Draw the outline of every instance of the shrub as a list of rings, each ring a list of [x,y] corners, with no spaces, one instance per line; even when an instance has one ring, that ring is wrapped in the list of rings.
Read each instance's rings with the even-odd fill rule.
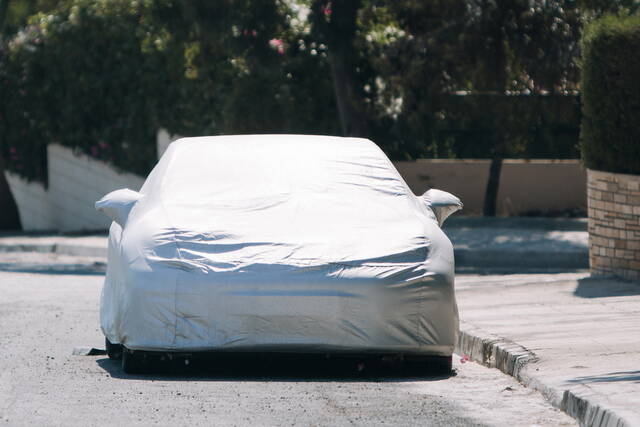
[[[640,45],[640,14],[628,16],[607,15],[586,26],[582,41],[583,54],[582,85],[582,96],[583,114],[580,140],[583,160],[588,168],[612,172],[635,174],[640,174],[640,56],[638,52]]]
[[[276,7],[278,1],[246,0],[233,6],[220,0],[217,7],[204,0],[196,2],[175,2],[168,0],[70,0],[51,13],[32,15],[27,26],[0,47],[0,153],[6,160],[6,167],[28,179],[46,182],[46,145],[55,141],[127,171],[145,175],[156,161],[155,134],[160,126],[180,135],[289,132],[330,134],[339,132],[326,55],[314,55],[293,31],[286,31],[285,14]],[[286,36],[284,43],[277,37]],[[274,47],[273,40],[281,42]]]
[[[156,160],[155,137],[158,126],[159,106],[170,101],[172,87],[165,56],[162,51],[163,39],[144,20],[139,7],[129,0],[96,1],[76,0],[72,6],[48,15],[41,14],[31,17],[29,25],[10,40],[1,52],[0,83],[3,101],[0,122],[0,144],[9,169],[28,178],[46,182],[46,145],[54,141],[113,164],[121,169],[141,174],[147,173]]]

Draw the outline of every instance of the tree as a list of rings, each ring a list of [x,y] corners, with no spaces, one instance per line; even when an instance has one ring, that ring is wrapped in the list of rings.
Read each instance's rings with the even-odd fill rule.
[[[361,0],[345,1],[316,0],[312,2],[310,17],[314,34],[321,43],[326,43],[328,47],[328,56],[331,69],[331,74],[343,135],[364,137],[369,135],[366,113],[362,101],[362,96],[357,73],[357,53],[355,42],[358,26],[357,19],[361,4]]]
[[[511,120],[512,111],[502,108],[511,104],[502,102],[487,102],[479,94],[504,96],[508,93],[566,93],[576,89],[577,73],[576,61],[580,23],[580,14],[576,4],[567,1],[521,0],[440,0],[420,1],[382,2],[394,15],[405,36],[390,44],[387,50],[387,76],[397,97],[403,99],[403,107],[399,117],[399,124],[405,123],[410,132],[405,132],[421,142],[418,146],[405,143],[405,150],[412,156],[420,153],[420,147],[429,147],[432,154],[446,156],[469,150],[438,138],[438,126],[447,122],[448,106],[454,93],[464,91],[475,96],[467,98],[467,104],[489,109],[485,120],[493,122],[481,125],[495,130],[492,143],[482,150],[492,159],[485,197],[485,215],[495,215],[502,158],[516,154],[522,148],[517,144],[518,118]]]
[[[277,0],[229,0],[182,2],[163,0],[138,1],[130,0],[70,0],[51,13],[33,15],[24,29],[11,38],[1,64],[5,122],[0,124],[0,148],[5,156],[16,157],[9,167],[25,177],[46,182],[46,145],[53,140],[132,172],[145,175],[155,163],[155,133],[160,126],[182,135],[301,132],[330,134],[338,132],[326,56],[304,47],[309,36],[293,31],[289,22],[290,9]]]
[[[0,205],[2,208],[0,211],[0,230],[21,230],[22,228],[17,205],[13,196],[5,175],[4,157],[0,151]],[[0,0],[0,67],[2,67],[3,58],[5,54],[3,45],[4,43],[4,37],[3,37],[8,8],[9,4],[9,0]],[[0,122],[5,120],[5,115],[3,111],[0,111]],[[0,125],[0,131],[4,127]],[[3,95],[1,98],[5,99]]]

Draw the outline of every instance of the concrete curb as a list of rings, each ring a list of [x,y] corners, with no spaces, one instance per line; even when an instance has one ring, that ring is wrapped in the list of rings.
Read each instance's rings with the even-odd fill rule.
[[[454,254],[456,263],[456,267],[493,268],[501,268],[511,270],[524,270],[542,268],[549,270],[572,270],[585,269],[589,267],[589,258],[588,249],[584,250],[568,251],[529,251],[507,250],[488,250],[456,249],[454,246]]]
[[[540,392],[555,407],[566,413],[578,421],[581,426],[606,427],[632,427],[631,423],[613,409],[593,401],[598,398],[588,387],[581,385],[565,390],[560,390],[547,385],[539,378],[531,374],[523,368],[540,360],[533,352],[518,344],[505,338],[490,334],[478,328],[462,324],[455,350],[457,354],[466,355],[472,360],[489,367],[496,368],[515,378],[524,385]]]
[[[443,227],[445,231],[452,228],[486,228],[521,229],[556,231],[587,231],[587,227],[588,222],[587,218],[555,218],[533,217],[478,217],[460,216],[454,215],[446,220]]]

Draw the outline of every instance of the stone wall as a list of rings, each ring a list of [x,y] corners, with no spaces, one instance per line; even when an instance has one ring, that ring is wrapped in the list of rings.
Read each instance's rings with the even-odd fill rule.
[[[586,192],[586,173],[579,160],[536,159],[532,160],[504,159],[502,167],[497,202],[497,215],[503,216],[560,215],[564,213],[586,212],[587,207]],[[420,195],[430,188],[437,188],[455,194],[464,202],[464,208],[460,215],[482,215],[487,182],[489,174],[490,160],[455,159],[426,159],[414,161],[398,161],[393,163],[414,193]]]
[[[625,279],[640,280],[640,176],[588,170],[588,185],[587,190],[588,196],[590,267],[593,275],[614,275]]]

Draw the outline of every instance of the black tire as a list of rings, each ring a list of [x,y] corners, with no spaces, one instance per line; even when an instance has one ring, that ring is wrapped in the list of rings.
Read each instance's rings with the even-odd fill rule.
[[[149,364],[145,354],[143,353],[130,350],[123,346],[122,357],[122,367],[124,372],[128,374],[140,374],[147,373],[149,369]]]
[[[106,352],[110,360],[120,360],[122,357],[122,345],[120,344],[112,344],[105,336],[105,344]]]
[[[453,361],[453,356],[444,356],[440,357],[436,357],[430,358],[427,362],[428,366],[427,367],[431,372],[444,375],[447,375],[451,373],[453,368],[452,359]]]
[[[439,375],[450,375],[452,371],[453,366],[452,364],[453,356],[422,356],[424,357],[410,358],[406,359],[405,362],[412,371],[416,371],[422,374]]]

